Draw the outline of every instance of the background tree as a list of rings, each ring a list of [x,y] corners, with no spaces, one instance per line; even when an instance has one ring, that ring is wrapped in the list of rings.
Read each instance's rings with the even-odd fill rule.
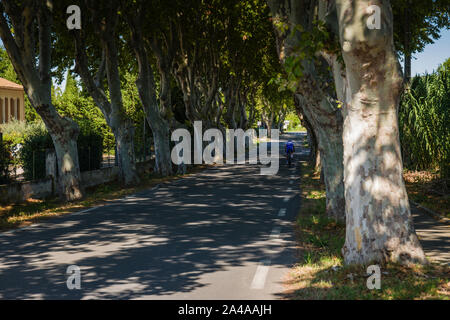
[[[170,15],[171,10],[167,10],[169,4],[153,0],[152,5],[155,11],[147,11],[148,1],[137,1],[132,4],[128,3],[123,6],[130,34],[126,38],[132,49],[138,66],[138,76],[135,81],[144,110],[145,115],[153,134],[155,154],[155,171],[164,176],[173,174],[170,152],[170,129],[174,121],[171,102],[171,73],[174,54],[174,30]],[[159,99],[158,101],[157,87],[154,75],[154,67],[150,64],[151,59],[150,52],[155,56],[160,77],[159,89]]]
[[[8,80],[16,83],[20,83],[20,82],[15,71],[10,59],[9,60],[8,54],[4,48],[0,46],[0,73],[1,77]]]
[[[448,29],[450,26],[449,18],[450,12],[450,0],[397,0],[391,2],[394,18],[394,39],[396,49],[403,55],[404,63],[404,78],[408,80],[411,78],[411,61],[414,54],[423,51],[426,45],[430,44],[440,38],[440,33],[442,28]]]
[[[54,96],[54,103],[55,107],[60,114],[64,116],[69,117],[75,121],[82,131],[91,131],[100,132],[106,146],[112,146],[114,143],[114,137],[101,112],[87,92],[83,90],[79,83],[72,73],[68,72],[67,74],[64,88],[56,88]]]
[[[75,71],[80,75],[86,89],[102,112],[115,137],[120,179],[126,186],[136,184],[140,180],[137,174],[134,141],[134,125],[127,115],[123,103],[119,63],[120,41],[118,28],[122,26],[119,17],[119,1],[97,1],[95,4],[89,1],[84,1],[84,7],[83,26],[81,30],[75,30],[71,32],[75,43],[76,54],[75,58],[76,64]],[[90,60],[88,54],[89,50],[93,50],[94,61]],[[106,93],[104,80],[106,76],[108,94]],[[96,66],[96,72],[94,77],[91,66]],[[100,55],[102,60],[97,60]],[[96,40],[100,38],[100,43]]]
[[[36,1],[28,0],[19,3],[15,1],[1,1],[0,6],[0,36],[6,49],[17,74],[33,107],[42,118],[51,136],[55,148],[58,161],[59,174],[58,179],[59,193],[62,199],[70,201],[82,198],[82,188],[80,184],[80,172],[76,141],[79,129],[75,122],[68,118],[62,117],[58,114],[52,103],[51,89],[52,85],[52,53],[53,1]]]

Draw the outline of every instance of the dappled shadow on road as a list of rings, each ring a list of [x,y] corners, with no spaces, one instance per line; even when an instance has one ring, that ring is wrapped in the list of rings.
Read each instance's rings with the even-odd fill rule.
[[[288,176],[259,176],[259,167],[251,166],[220,167],[168,184],[164,184],[156,190],[144,192],[90,212],[52,219],[48,223],[0,235],[0,298],[78,299],[82,298],[129,299],[147,296],[166,296],[176,293],[193,291],[209,284],[198,280],[202,275],[219,271],[231,266],[242,266],[250,262],[259,262],[271,248],[260,244],[269,237],[278,210],[282,205],[282,195],[287,187]],[[82,289],[70,291],[66,285],[66,269],[70,264],[81,267]]]
[[[416,231],[418,235],[421,244],[427,256],[430,260],[450,266],[450,226],[436,220],[415,206],[411,206],[412,213]]]

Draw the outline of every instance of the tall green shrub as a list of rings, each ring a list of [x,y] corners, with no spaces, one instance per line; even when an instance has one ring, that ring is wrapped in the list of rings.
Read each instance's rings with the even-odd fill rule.
[[[14,165],[16,168],[22,166],[25,172],[25,178],[31,180],[34,176],[36,179],[41,178],[45,175],[45,149],[53,148],[53,145],[49,136],[48,135],[44,124],[40,121],[29,123],[15,120],[0,126],[3,136],[4,143],[7,147],[6,148],[9,155],[9,165]]]
[[[402,150],[405,166],[408,168],[416,170],[438,170],[442,178],[450,178],[450,70],[442,66],[436,72],[430,75],[420,76],[415,77],[403,95],[399,111],[400,135],[402,146]]]
[[[115,141],[111,130],[107,124],[103,114],[93,101],[87,92],[83,91],[72,74],[68,73],[66,80],[66,86],[62,92],[60,88],[56,88],[53,92],[54,96],[53,99],[55,107],[61,115],[67,116],[77,122],[80,127],[82,133],[90,134],[89,132],[93,131],[102,135],[105,149],[102,151],[108,151],[107,148],[114,150]]]

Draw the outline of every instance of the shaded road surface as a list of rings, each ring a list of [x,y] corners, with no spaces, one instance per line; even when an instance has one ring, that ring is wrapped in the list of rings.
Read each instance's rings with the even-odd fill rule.
[[[450,225],[438,221],[434,219],[422,210],[412,205],[411,208],[415,225],[416,231],[427,257],[436,262],[449,265],[450,267]]]
[[[296,167],[290,168],[281,160],[279,174],[275,176],[261,176],[259,166],[243,165],[218,167],[159,187],[90,211],[61,217],[27,228],[0,234],[0,298],[63,299],[142,299],[275,299],[283,292],[282,279],[295,261],[293,232],[292,225],[299,207],[299,174]],[[81,270],[81,290],[68,290],[66,269],[71,265],[78,265]]]
[[[296,260],[292,226],[299,207],[299,173],[297,168],[287,168],[282,158],[279,174],[275,176],[261,176],[259,166],[229,166],[219,167],[185,178],[90,211],[61,217],[30,227],[0,234],[0,299],[236,299],[278,299],[283,291],[282,280]],[[448,226],[443,226],[426,216],[415,214],[417,230],[428,256],[448,264],[450,251]],[[81,290],[68,290],[66,269],[72,264],[81,268]],[[301,157],[300,137],[296,136],[297,160]]]

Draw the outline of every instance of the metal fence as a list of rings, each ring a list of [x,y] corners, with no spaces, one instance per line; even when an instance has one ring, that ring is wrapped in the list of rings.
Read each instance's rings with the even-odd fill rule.
[[[56,166],[56,157],[53,150],[49,149],[35,149],[30,152],[28,161],[23,161],[20,150],[11,150],[3,141],[2,135],[0,132],[0,184],[8,184],[16,182],[22,182],[44,178],[48,175],[50,158],[52,153],[54,158],[53,165]],[[115,141],[112,142],[105,142],[100,162],[97,155],[94,155],[90,147],[79,150],[80,167],[81,171],[88,171],[118,166],[118,161],[116,155]],[[141,162],[148,161],[152,158],[153,154],[151,146],[153,142],[152,139],[146,139],[145,144],[138,144],[135,148],[136,162]]]

